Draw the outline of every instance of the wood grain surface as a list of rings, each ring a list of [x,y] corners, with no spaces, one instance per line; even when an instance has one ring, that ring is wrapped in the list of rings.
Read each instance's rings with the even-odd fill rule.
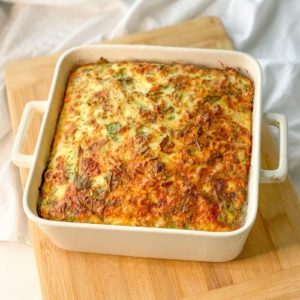
[[[259,210],[255,224],[240,256],[234,261],[223,263],[190,262],[126,257],[70,252],[59,249],[31,222],[30,226],[41,282],[44,299],[213,299],[300,299],[300,206],[289,178],[284,183],[260,185]],[[106,42],[111,43],[151,44],[176,46],[233,49],[232,44],[219,19],[211,17],[191,20],[174,26],[145,33],[140,33]],[[47,99],[50,83],[58,54],[37,58],[8,65],[5,73],[8,99],[13,129],[16,131],[25,103],[30,100]],[[262,162],[264,167],[272,168],[276,165],[278,152],[267,126],[263,126],[262,147]],[[24,152],[31,153],[34,146],[41,116],[34,115],[30,129],[24,145]],[[25,184],[27,170],[21,170],[22,180]]]

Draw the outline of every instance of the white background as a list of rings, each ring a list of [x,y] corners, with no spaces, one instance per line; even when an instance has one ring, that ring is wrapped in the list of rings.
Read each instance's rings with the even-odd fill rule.
[[[31,248],[23,245],[1,241],[12,241],[25,244],[30,244],[26,222],[21,206],[22,191],[17,169],[10,160],[13,138],[8,114],[3,73],[5,65],[9,62],[51,53],[81,44],[90,43],[138,31],[144,31],[177,23],[186,19],[207,15],[220,17],[231,37],[237,50],[248,52],[258,59],[262,66],[264,75],[263,90],[264,111],[280,112],[287,116],[289,125],[289,172],[300,195],[300,161],[299,157],[300,135],[300,9],[300,1],[250,0],[216,1],[204,0],[200,1],[190,0],[151,0],[124,1],[120,0],[103,1],[63,0],[59,1],[41,0],[18,0],[0,3],[0,200],[0,299],[37,299],[41,297],[35,265]]]

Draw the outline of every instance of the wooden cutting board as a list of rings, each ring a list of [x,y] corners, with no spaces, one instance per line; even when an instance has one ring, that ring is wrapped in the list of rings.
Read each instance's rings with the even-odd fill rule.
[[[57,248],[34,224],[30,224],[30,228],[41,281],[43,295],[45,299],[210,299],[293,299],[300,298],[300,206],[289,178],[282,184],[260,185],[259,209],[256,222],[241,254],[235,261],[224,263],[208,263],[136,258],[69,252]],[[140,33],[113,40],[106,43],[154,44],[160,45],[233,49],[232,44],[219,19],[212,17],[191,20],[174,26],[145,33]],[[14,63],[7,66],[5,74],[8,100],[13,128],[16,132],[25,103],[30,100],[47,99],[48,92],[54,67],[58,54]],[[264,168],[275,168],[278,153],[277,146],[269,133],[268,128],[264,126],[262,140],[262,157]],[[41,117],[37,114],[32,117],[32,125],[23,147],[26,153],[32,153]],[[21,169],[22,182],[25,183],[27,172]]]

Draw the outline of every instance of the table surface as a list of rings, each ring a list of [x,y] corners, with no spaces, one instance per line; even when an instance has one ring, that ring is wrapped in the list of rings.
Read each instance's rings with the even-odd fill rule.
[[[181,298],[192,299],[226,299],[230,298],[245,299],[274,299],[300,297],[300,207],[289,177],[283,184],[260,185],[259,208],[255,224],[240,256],[232,262],[220,263],[188,262],[181,261],[123,257],[95,254],[69,252],[57,248],[34,224],[30,224],[32,238],[40,276],[43,295],[45,299],[92,299],[96,298],[115,299],[177,299]],[[178,25],[149,32],[136,34],[108,42],[109,43],[151,44],[176,46],[233,49],[232,44],[219,19],[210,17],[187,21]],[[24,107],[27,101],[34,99],[47,99],[55,62],[59,55],[54,55],[10,64],[5,73],[9,106],[13,128],[16,131]],[[262,138],[262,165],[270,169],[276,165],[278,153],[277,147],[272,138],[267,127],[263,125]],[[34,147],[41,117],[37,114],[32,117],[32,124],[24,144],[24,152],[29,153]],[[24,184],[27,172],[24,168],[20,173]]]
[[[33,248],[31,247],[14,242],[0,242],[0,299],[18,300],[22,299],[41,300],[42,298],[40,285],[37,268],[34,255]]]

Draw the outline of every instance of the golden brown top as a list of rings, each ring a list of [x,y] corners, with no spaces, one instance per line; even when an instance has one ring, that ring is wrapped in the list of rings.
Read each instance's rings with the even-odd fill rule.
[[[44,173],[37,213],[43,218],[62,221],[190,229],[214,231],[227,231],[239,228],[243,224],[251,151],[251,134],[253,87],[251,80],[232,69],[209,69],[193,65],[152,63],[146,62],[124,62],[112,63],[102,60],[95,64],[85,65],[76,69],[70,76],[53,144],[49,163]]]

